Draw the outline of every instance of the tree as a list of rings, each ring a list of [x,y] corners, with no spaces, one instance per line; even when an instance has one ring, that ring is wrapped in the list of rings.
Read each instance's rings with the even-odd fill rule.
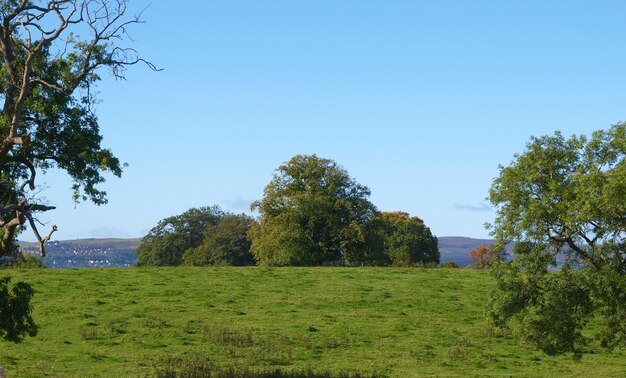
[[[609,347],[626,345],[626,173],[626,123],[618,123],[607,130],[594,132],[591,137],[575,136],[566,139],[558,132],[551,136],[532,138],[523,154],[517,155],[509,166],[502,167],[490,190],[490,200],[498,211],[491,231],[500,246],[514,241],[513,262],[499,263],[495,272],[499,288],[491,300],[490,317],[495,325],[523,329],[521,335],[548,353],[581,353],[588,339],[583,330],[594,315],[603,326],[603,331],[599,333],[602,345]],[[561,274],[551,274],[548,270],[556,270],[561,264]],[[552,324],[556,318],[559,324]]]
[[[74,200],[90,200],[97,204],[106,204],[106,193],[96,187],[105,180],[101,172],[108,172],[120,177],[123,166],[110,150],[102,147],[98,121],[93,108],[95,101],[93,87],[100,79],[98,72],[108,67],[116,78],[123,78],[126,66],[143,62],[153,69],[153,65],[138,56],[135,50],[118,45],[127,39],[127,29],[133,24],[141,23],[140,16],[125,18],[126,0],[50,0],[46,1],[0,0],[0,96],[3,102],[0,112],[0,238],[0,259],[9,260],[18,253],[14,243],[16,236],[28,223],[39,243],[40,255],[45,255],[44,244],[55,230],[55,225],[45,237],[38,232],[36,213],[54,209],[37,198],[36,175],[38,171],[54,168],[65,170],[73,180]]]
[[[383,255],[387,258],[378,260],[400,266],[412,266],[418,264],[438,264],[440,257],[437,238],[431,232],[422,219],[418,217],[411,217],[407,212],[382,212],[377,214],[371,223],[373,225],[368,229],[383,241],[377,245],[384,249]]]
[[[208,265],[229,265],[236,266],[255,265],[254,257],[250,251],[251,243],[247,236],[249,231],[255,222],[252,218],[244,214],[234,215],[230,214],[222,217],[216,225],[212,224],[208,225],[204,233],[204,238],[201,244],[194,248],[187,249],[184,253],[182,258],[184,264],[189,265],[203,266]]]
[[[217,206],[210,207],[192,208],[179,215],[168,217],[160,221],[143,239],[136,251],[138,257],[137,266],[144,266],[152,265],[163,266],[176,266],[181,264],[183,253],[188,249],[197,247],[203,242],[205,230],[210,226],[215,226],[226,214]]]
[[[298,265],[347,264],[359,263],[363,260],[366,244],[366,238],[364,229],[375,213],[375,207],[368,200],[370,193],[368,188],[359,184],[349,176],[348,172],[332,160],[320,158],[315,155],[298,155],[279,167],[271,182],[266,186],[263,199],[254,203],[252,207],[260,212],[260,226],[251,228],[252,251],[260,265]]]
[[[154,69],[153,65],[138,57],[135,51],[115,44],[124,42],[128,26],[142,22],[138,16],[125,20],[126,0],[50,0],[46,1],[26,0],[0,0],[0,124],[0,268],[9,265],[20,256],[15,242],[17,234],[29,225],[39,243],[40,255],[45,256],[44,244],[58,228],[53,225],[47,235],[41,236],[37,224],[37,214],[55,208],[44,203],[37,195],[36,176],[38,171],[55,168],[66,171],[73,180],[74,201],[90,200],[97,204],[106,204],[106,193],[96,187],[105,180],[101,173],[107,171],[117,176],[121,175],[122,165],[109,149],[102,148],[98,122],[92,106],[96,102],[92,88],[99,79],[98,73],[104,68],[110,68],[116,78],[124,78],[124,68],[142,61]],[[3,278],[0,287],[0,335],[5,339],[17,342],[25,335],[34,335],[37,329],[30,315],[30,300],[33,294],[32,288],[26,283],[17,283],[9,293],[7,279]]]
[[[473,268],[480,269],[484,269],[489,268],[495,263],[497,259],[502,259],[503,255],[502,249],[492,245],[479,245],[471,250],[468,254],[469,258],[475,262],[470,266]]]
[[[11,287],[10,284],[11,279],[3,276],[0,280],[0,338],[9,341],[17,343],[21,342],[25,336],[36,336],[38,328],[35,324],[31,315],[32,310],[31,301],[34,291],[30,285],[24,282],[18,282]]]

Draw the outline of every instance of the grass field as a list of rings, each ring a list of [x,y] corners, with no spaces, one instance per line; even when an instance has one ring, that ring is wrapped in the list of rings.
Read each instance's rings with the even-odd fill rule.
[[[174,366],[209,360],[219,366],[259,369],[276,367],[285,371],[308,369],[337,373],[348,372],[395,377],[432,376],[521,376],[626,377],[626,353],[622,351],[605,352],[593,345],[579,362],[567,356],[551,357],[522,345],[516,340],[494,334],[484,321],[483,306],[493,283],[487,272],[464,269],[324,268],[180,268],[63,269],[2,271],[0,275],[10,274],[14,280],[28,281],[36,290],[34,317],[40,327],[39,335],[20,344],[0,343],[0,366],[7,368],[9,377],[68,376],[75,377],[102,376],[140,377],[153,376],[165,366]]]

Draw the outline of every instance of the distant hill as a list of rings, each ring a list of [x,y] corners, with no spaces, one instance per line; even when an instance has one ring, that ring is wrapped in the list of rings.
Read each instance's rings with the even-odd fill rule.
[[[452,236],[454,237],[438,237],[438,243],[441,256],[440,259],[441,262],[452,261],[463,267],[472,264],[472,260],[468,258],[468,253],[474,248],[481,245],[491,245],[495,244],[495,240],[489,239],[476,239],[465,237]]]
[[[51,241],[46,244],[46,255],[44,262],[47,267],[56,268],[102,267],[110,267],[133,266],[136,260],[135,251],[141,242],[141,238],[125,239],[108,238],[110,239],[84,239],[60,241]],[[25,251],[32,253],[39,254],[37,243],[19,242],[20,248]]]
[[[83,239],[47,242],[46,247],[47,255],[43,262],[49,267],[56,268],[99,267],[110,267],[133,266],[136,260],[135,251],[141,242],[141,238],[125,239],[112,238],[108,239]],[[461,266],[467,266],[472,263],[468,256],[470,250],[482,244],[490,245],[495,241],[488,239],[476,239],[464,237],[438,237],[441,256],[441,262],[452,261]],[[37,243],[19,242],[20,248],[31,253],[38,253]]]

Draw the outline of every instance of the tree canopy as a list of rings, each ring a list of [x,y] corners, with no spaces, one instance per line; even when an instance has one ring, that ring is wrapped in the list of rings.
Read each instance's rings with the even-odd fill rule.
[[[359,184],[349,176],[348,172],[332,160],[320,158],[315,155],[297,155],[278,168],[271,182],[265,187],[263,199],[254,203],[252,207],[260,212],[260,224],[251,230],[252,251],[259,263],[263,265],[299,265],[346,264],[357,263],[362,260],[366,245],[365,228],[376,212],[374,205],[368,199],[370,192],[368,188]]]
[[[153,265],[162,266],[176,266],[181,264],[184,252],[189,249],[197,247],[203,242],[207,228],[211,226],[216,226],[226,214],[217,206],[208,207],[192,208],[179,215],[167,217],[159,222],[143,239],[136,251],[138,257],[137,266]]]
[[[204,232],[204,237],[202,243],[196,247],[190,248],[185,251],[182,256],[183,264],[200,266],[211,265],[225,265],[236,266],[255,265],[254,257],[250,251],[251,243],[248,237],[248,233],[255,222],[252,218],[244,214],[229,214],[222,217],[217,224],[209,224]]]
[[[580,352],[587,339],[582,331],[592,317],[598,315],[604,329],[600,334],[601,343],[607,346],[626,345],[626,201],[626,123],[619,123],[606,130],[595,131],[589,138],[583,135],[566,138],[558,132],[551,136],[533,137],[522,154],[516,155],[510,166],[502,167],[490,190],[490,200],[497,210],[496,219],[490,230],[500,244],[515,243],[513,251],[514,262],[502,263],[496,271],[500,289],[492,298],[491,318],[498,326],[517,325],[528,339],[549,353]],[[552,275],[547,272],[561,266],[562,275]]]
[[[36,177],[38,171],[53,168],[65,171],[73,179],[74,200],[90,200],[97,204],[106,203],[106,193],[97,186],[105,180],[101,172],[109,172],[116,176],[121,176],[123,166],[109,149],[102,147],[98,120],[93,107],[95,100],[93,87],[100,79],[99,72],[108,67],[116,78],[124,78],[125,67],[144,61],[133,49],[122,45],[127,38],[127,31],[131,25],[141,22],[140,16],[125,18],[126,0],[60,0],[48,1],[2,0],[0,6],[0,96],[2,103],[0,110],[0,239],[0,258],[16,254],[14,242],[16,234],[28,224],[39,242],[41,255],[45,255],[44,244],[57,227],[52,226],[48,235],[40,234],[37,227],[36,213],[54,209],[37,198]]]
[[[378,243],[377,246],[384,248],[383,253],[387,262],[394,265],[407,266],[419,264],[439,263],[440,256],[438,248],[438,240],[431,232],[422,219],[418,217],[411,217],[407,212],[381,212],[376,215],[368,231],[376,233],[378,237],[382,238],[382,244]],[[380,255],[380,253],[374,255]]]

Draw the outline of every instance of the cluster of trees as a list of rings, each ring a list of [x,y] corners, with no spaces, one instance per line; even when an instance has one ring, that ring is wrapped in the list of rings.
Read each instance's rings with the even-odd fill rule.
[[[265,187],[263,199],[251,205],[260,215],[258,221],[243,214],[229,214],[216,207],[193,208],[180,215],[163,219],[146,236],[137,250],[138,265],[252,265],[256,264],[274,266],[297,265],[303,266],[322,265],[398,265],[407,266],[440,262],[437,239],[421,219],[402,212],[379,212],[368,199],[370,192],[368,188],[359,184],[336,162],[313,155],[298,155],[278,168],[271,182]]]
[[[162,220],[143,238],[142,243],[135,251],[138,257],[137,266],[144,266],[157,265],[162,266],[193,265],[254,265],[254,260],[250,250],[250,242],[247,235],[255,221],[244,214],[228,214],[216,206],[209,207],[193,208],[179,215],[166,218]]]

